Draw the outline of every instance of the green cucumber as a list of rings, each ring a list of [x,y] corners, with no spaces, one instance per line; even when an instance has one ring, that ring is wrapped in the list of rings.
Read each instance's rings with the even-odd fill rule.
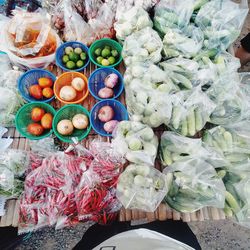
[[[228,148],[232,148],[233,142],[232,134],[228,131],[227,131],[223,133],[223,136],[228,147]]]
[[[202,130],[203,126],[203,123],[202,116],[201,112],[199,108],[196,108],[195,111],[195,123],[196,131],[198,131]]]
[[[194,136],[196,134],[195,121],[195,114],[193,109],[192,107],[189,111],[189,113],[187,117],[187,121],[188,133],[190,136]]]
[[[181,123],[181,133],[184,137],[185,136],[188,134],[188,130],[187,121],[185,118]]]
[[[165,167],[166,165],[168,166],[172,164],[173,162],[171,155],[171,154],[166,147],[162,150],[162,163]]]
[[[192,82],[187,78],[184,76],[180,74],[175,74],[173,80],[178,83],[179,83],[184,87],[188,89],[192,89],[193,85],[192,87]]]
[[[235,198],[230,192],[226,191],[225,198],[227,203],[234,213],[238,213],[241,209],[236,199]]]
[[[172,122],[174,129],[178,129],[180,125],[181,116],[182,114],[181,109],[182,111],[181,107],[177,106],[174,106],[172,112]]]

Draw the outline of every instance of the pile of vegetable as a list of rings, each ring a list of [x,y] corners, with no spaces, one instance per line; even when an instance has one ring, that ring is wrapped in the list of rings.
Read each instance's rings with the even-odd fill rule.
[[[82,68],[86,63],[87,56],[85,52],[79,47],[74,48],[70,46],[69,46],[64,49],[64,54],[62,57],[62,61],[66,68],[70,69],[71,70],[79,68]]]
[[[154,166],[154,162],[157,154],[158,144],[158,139],[150,127],[139,122],[127,121],[121,121],[118,125],[113,134],[113,139],[112,143],[119,153],[120,152],[130,162],[137,164],[145,164],[150,166]]]
[[[60,120],[57,125],[57,130],[59,134],[64,135],[70,135],[73,133],[74,129],[83,130],[87,128],[89,124],[89,119],[87,115],[80,113],[73,116],[72,120],[66,119]]]
[[[27,130],[31,135],[38,136],[42,135],[45,131],[46,130],[50,130],[52,127],[53,115],[50,113],[46,113],[45,110],[39,107],[35,107],[31,110],[31,114],[30,115],[33,122],[28,125]]]
[[[98,92],[98,95],[99,97],[104,99],[111,98],[114,96],[114,91],[113,89],[117,86],[119,78],[117,74],[113,73],[111,73],[105,77],[104,82],[105,87],[100,89]]]
[[[30,96],[38,100],[46,99],[45,100],[50,98],[54,95],[53,88],[53,82],[51,78],[45,77],[43,77],[38,79],[38,84],[34,84],[29,87],[29,92]]]
[[[118,51],[114,48],[108,45],[104,45],[106,46],[96,48],[94,52],[95,59],[97,63],[103,66],[111,66],[116,63],[120,56]]]
[[[66,85],[61,88],[59,94],[60,98],[65,101],[69,102],[74,100],[77,96],[77,92],[81,92],[85,91],[86,87],[86,83],[85,82],[82,78],[79,77],[75,77],[71,82],[69,85]]]

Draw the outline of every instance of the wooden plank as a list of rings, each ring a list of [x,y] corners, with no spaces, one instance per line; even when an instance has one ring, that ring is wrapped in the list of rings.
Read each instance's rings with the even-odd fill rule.
[[[122,221],[126,221],[126,219],[125,212],[126,212],[124,207],[122,207],[119,213],[119,221],[124,222]]]
[[[148,222],[151,222],[156,220],[155,213],[153,212],[147,212],[146,215]]]
[[[13,216],[13,220],[12,223],[13,227],[17,227],[18,226],[19,216],[19,209],[20,205],[19,200],[16,200],[14,212]]]
[[[173,211],[173,220],[181,220],[181,215],[178,211],[174,210]]]
[[[15,209],[16,200],[12,199],[14,200],[10,200],[7,202],[6,215],[6,222],[5,226],[10,226],[12,225],[13,217]]]
[[[167,213],[167,208],[165,204],[160,204],[158,209],[159,213],[158,219],[161,221],[163,221],[167,220],[167,215],[166,211]]]

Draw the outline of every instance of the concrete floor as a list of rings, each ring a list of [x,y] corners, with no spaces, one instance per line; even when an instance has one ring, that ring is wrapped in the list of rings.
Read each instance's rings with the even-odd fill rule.
[[[199,242],[203,250],[245,250],[250,249],[250,230],[242,227],[236,224],[229,220],[225,220],[221,221],[216,221],[194,222],[188,224],[196,235]],[[42,250],[46,249],[49,250],[67,250],[72,248],[81,238],[84,233],[88,228],[91,224],[82,223],[73,228],[69,228],[62,230],[55,231],[54,229],[50,228],[46,228],[39,232],[33,233],[29,239],[18,247],[15,249],[20,250],[33,250],[37,249]],[[236,42],[236,46],[239,44],[239,40],[250,31],[250,16],[249,14],[246,21],[240,37]],[[250,71],[250,63],[241,70],[242,71]],[[250,6],[250,0],[248,0],[249,4]]]

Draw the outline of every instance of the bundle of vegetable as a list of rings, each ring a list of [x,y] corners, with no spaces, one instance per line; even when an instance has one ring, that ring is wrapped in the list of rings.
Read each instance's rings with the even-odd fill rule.
[[[213,206],[219,208],[223,208],[225,200],[225,188],[221,178],[217,174],[212,165],[201,159],[192,159],[188,158],[184,161],[173,163],[170,167],[164,169],[163,173],[167,174],[166,175],[167,183],[169,190],[168,194],[165,198],[165,202],[174,209],[180,212],[193,212],[207,206]]]
[[[0,90],[1,94],[0,105],[0,125],[3,126],[12,126],[14,125],[15,115],[17,111],[24,103],[21,97],[17,92],[16,87],[17,81],[20,76],[23,73],[16,68],[15,67],[12,71],[11,67],[8,71],[3,71],[4,69],[0,71]],[[8,64],[8,60],[5,64],[5,65]]]
[[[214,48],[219,48],[225,50],[234,42],[239,35],[245,19],[247,15],[248,11],[248,0],[242,0],[239,4],[234,2],[230,0],[221,0],[223,1],[212,0],[201,7],[195,19],[195,23],[203,30],[205,36],[204,45],[206,47],[209,49]]]
[[[163,68],[165,72],[172,82],[172,84],[176,84],[176,89],[180,90],[181,89],[190,89],[194,86],[196,86],[200,84],[199,80],[197,80],[196,76],[198,73],[199,65],[196,61],[188,59],[182,58],[174,58],[169,60],[161,62],[159,65]]]
[[[151,88],[161,92],[168,93],[179,90],[178,86],[175,85],[169,75],[171,75],[171,73],[166,71],[168,70],[162,69],[158,66],[150,62],[146,63],[137,63],[129,66],[126,70],[124,75],[124,79],[126,86],[126,90],[130,89],[132,90],[136,89],[139,85],[147,85],[148,88]]]
[[[168,28],[165,28],[165,35],[163,41],[163,52],[164,56],[166,59],[174,57],[178,57],[181,56],[187,58],[192,58],[196,56],[198,54],[202,47],[204,38],[203,33],[200,28],[193,26],[195,25],[190,25],[185,28],[186,29],[181,30]]]
[[[237,165],[234,170],[224,171],[226,170],[219,170],[224,176],[223,180],[225,184],[226,190],[226,200],[224,210],[225,214],[229,217],[233,216],[236,221],[241,225],[250,228],[250,202],[249,198],[250,182],[249,163],[242,165]]]
[[[155,9],[154,24],[155,29],[163,36],[167,33],[169,27],[170,28],[175,28],[173,29],[186,27],[189,23],[193,11],[193,7],[195,3],[195,0],[191,0],[185,1],[184,5],[182,0],[162,0],[156,5]]]
[[[150,127],[139,122],[131,121],[123,121],[119,123],[119,124],[116,130],[113,134],[114,138],[112,142],[113,147],[117,149],[118,152],[125,156],[128,161],[138,164],[145,164],[149,165],[154,166],[154,163],[157,152],[158,146],[158,140],[153,131]]]
[[[212,147],[219,152],[224,155],[227,160],[233,163],[242,162],[248,161],[250,156],[250,144],[249,121],[242,121],[235,124],[224,126],[225,127],[220,126],[216,127],[205,132],[203,138],[204,143]]]
[[[148,27],[152,27],[153,25],[148,13],[141,7],[136,6],[123,13],[122,14],[114,24],[114,28],[116,32],[116,36],[119,41],[122,42],[124,41],[126,37],[130,35],[134,32],[142,29]]]
[[[199,131],[203,128],[207,121],[209,121],[209,117],[215,108],[215,104],[210,100],[206,94],[202,92],[199,86],[191,90],[181,91],[177,93],[171,95],[173,105],[171,118],[169,126],[173,130],[178,132],[185,136],[190,135],[188,136],[193,136]]]
[[[23,177],[29,163],[29,158],[27,154],[23,151],[19,150],[12,150],[10,149],[0,153],[0,195],[5,197],[6,198],[10,199],[11,198],[18,198],[21,193],[23,190]]]
[[[80,179],[82,172],[82,165],[85,165],[83,158],[79,157],[69,156],[60,152],[55,154],[52,154],[43,159],[40,166],[36,168],[27,175],[25,182],[24,192],[21,197],[20,206],[19,232],[26,232],[35,230],[47,225],[53,225],[57,223],[56,227],[60,228],[77,223],[77,211],[75,201],[74,193],[77,186],[80,181]]]
[[[194,139],[185,137],[180,135],[173,132],[164,132],[161,137],[160,150],[160,155],[161,161],[163,166],[168,166],[176,162],[185,161],[189,159],[201,159],[209,163],[215,168],[227,166],[231,164],[219,153],[211,148],[208,147],[202,143],[201,139]]]
[[[143,210],[149,212],[154,212],[157,208],[168,191],[166,184],[165,176],[156,169],[150,167],[146,165],[142,165],[130,164],[120,176],[118,181],[117,188],[117,196],[125,208],[136,209]]]
[[[161,53],[163,44],[157,32],[155,31],[150,27],[147,27],[143,29],[133,33],[125,39],[123,47],[122,55],[125,63],[126,65],[130,65],[135,63],[138,62],[147,62],[147,61],[155,63],[159,62],[161,59]]]
[[[172,109],[172,105],[171,100],[168,95],[158,89],[153,89],[151,85],[144,84],[136,79],[134,79],[131,83],[129,87],[126,87],[126,101],[127,107],[131,120],[140,121],[147,125],[151,127],[157,127],[163,124],[168,124],[171,116]],[[161,90],[169,91],[173,87],[166,84],[161,84],[162,87]]]

